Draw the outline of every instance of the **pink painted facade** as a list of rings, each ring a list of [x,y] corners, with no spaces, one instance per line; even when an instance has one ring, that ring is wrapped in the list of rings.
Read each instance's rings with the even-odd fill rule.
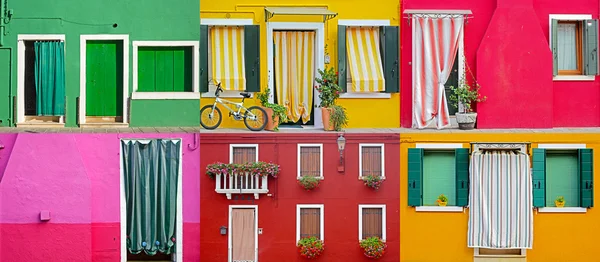
[[[401,126],[410,128],[412,124],[412,24],[409,24],[403,13],[408,9],[431,10],[469,10],[473,13],[464,28],[464,52],[467,63],[482,86],[481,93],[489,97],[487,101],[476,106],[478,114],[478,128],[542,128],[565,127],[600,127],[600,81],[597,76],[594,81],[552,81],[552,54],[549,47],[549,14],[586,14],[597,20],[600,12],[599,1],[579,0],[565,1],[543,0],[452,0],[445,1],[433,0],[420,0],[418,1],[401,1],[402,24],[401,35]]]
[[[200,208],[199,197],[199,139],[197,134],[127,134],[0,134],[0,144],[5,146],[0,151],[0,170],[4,171],[0,183],[0,261],[6,262],[17,261],[120,261],[120,179],[120,139],[133,138],[182,138],[183,160],[182,192],[183,200],[183,261],[199,261]],[[50,211],[51,218],[48,222],[40,221],[40,212],[44,210]]]

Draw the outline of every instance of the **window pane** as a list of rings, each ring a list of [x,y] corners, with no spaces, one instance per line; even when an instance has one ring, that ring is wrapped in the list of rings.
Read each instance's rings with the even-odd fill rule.
[[[563,196],[566,200],[565,207],[579,207],[579,193],[578,160],[577,152],[560,152],[562,153],[548,151],[546,158],[546,207],[552,207],[556,206],[554,202],[558,196]]]
[[[251,163],[256,162],[256,148],[254,147],[236,147],[238,148],[233,148],[233,163],[236,164],[240,164]]]
[[[311,237],[315,237],[320,238],[320,208],[300,208],[300,238]]]
[[[578,70],[577,64],[578,66],[577,45],[577,24],[573,23],[559,23],[557,31],[558,33],[558,70]]]
[[[382,208],[362,208],[362,240],[371,237],[377,237],[382,238],[382,230],[383,232],[382,223]]]
[[[362,175],[365,176],[369,175],[380,176],[382,175],[382,148],[378,146],[372,147],[362,147]]]
[[[423,205],[428,206],[436,205],[437,198],[440,194],[444,194],[448,199],[448,206],[455,205],[455,190],[455,155],[453,151],[426,151],[424,152],[423,167]]]
[[[300,176],[320,176],[320,147],[301,147],[300,152]]]

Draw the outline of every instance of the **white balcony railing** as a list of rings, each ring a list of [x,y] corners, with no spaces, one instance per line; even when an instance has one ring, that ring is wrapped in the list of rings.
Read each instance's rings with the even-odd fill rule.
[[[268,176],[261,177],[257,175],[240,175],[236,173],[230,173],[228,174],[218,174],[215,176],[216,184],[216,188],[215,190],[217,193],[226,194],[227,199],[231,199],[231,194],[253,194],[256,200],[259,198],[259,194],[266,194],[269,192],[268,187]]]

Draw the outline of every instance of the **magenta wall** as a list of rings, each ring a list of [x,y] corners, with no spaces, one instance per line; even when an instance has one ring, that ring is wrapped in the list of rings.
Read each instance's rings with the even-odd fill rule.
[[[5,170],[0,185],[0,261],[103,261],[118,261],[120,256],[120,234],[119,179],[120,171],[119,140],[125,138],[181,138],[183,151],[183,223],[184,261],[199,261],[199,216],[199,160],[198,137],[191,134],[20,134],[16,135],[0,135],[0,140],[6,147],[0,150],[0,170]],[[40,210],[50,210],[52,218],[49,222],[40,222],[39,217]]]
[[[598,1],[584,0],[559,1],[553,0],[532,0],[534,17],[525,17],[501,11],[497,14],[498,22],[491,21],[498,3],[504,0],[449,0],[445,1],[433,0],[420,0],[418,1],[402,1],[402,12],[407,9],[466,9],[472,11],[473,16],[465,27],[465,55],[468,63],[475,75],[480,76],[479,70],[487,70],[481,77],[486,86],[482,83],[482,94],[488,95],[488,102],[478,104],[478,128],[539,128],[562,127],[581,127],[600,126],[600,81],[547,81],[548,70],[551,66],[551,57],[542,57],[550,55],[548,42],[549,32],[549,14],[591,14],[593,18],[597,18],[600,11]],[[403,127],[412,127],[412,29],[404,17],[402,21],[401,46],[402,73],[401,86],[401,123]],[[478,55],[485,56],[485,50],[478,51],[483,46],[491,51],[488,57],[496,59],[486,58],[487,63],[480,63]],[[536,54],[532,55],[508,51],[529,48]],[[497,39],[512,38],[520,41],[485,41],[483,37]],[[548,52],[531,49],[539,47],[539,43],[545,43],[544,47]],[[510,17],[510,24],[502,23],[502,17]],[[522,78],[523,70],[532,77]],[[533,33],[536,28],[531,24],[535,22],[539,33]],[[526,24],[527,30],[522,30],[521,26]],[[502,56],[498,56],[499,50],[503,51]],[[530,64],[538,64],[534,68]]]

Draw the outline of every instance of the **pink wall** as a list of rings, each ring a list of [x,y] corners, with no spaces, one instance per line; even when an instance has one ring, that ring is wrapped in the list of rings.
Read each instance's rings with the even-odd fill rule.
[[[488,96],[488,102],[478,105],[479,121],[478,128],[510,127],[519,128],[552,127],[579,127],[600,126],[600,80],[581,82],[553,81],[549,83],[547,79],[550,57],[548,40],[549,34],[549,14],[590,14],[597,19],[599,11],[599,2],[591,0],[558,1],[554,0],[533,0],[533,12],[525,17],[509,13],[499,13],[497,22],[493,22],[492,18],[498,1],[490,0],[420,0],[418,1],[402,1],[402,12],[407,9],[466,9],[472,11],[473,16],[465,26],[465,54],[467,62],[482,85],[482,93]],[[412,123],[412,36],[411,26],[404,17],[402,21],[401,52],[402,67],[401,92],[401,122],[403,127],[411,127]],[[549,50],[545,51],[538,50],[538,46]],[[478,69],[487,71],[481,75]],[[500,22],[503,15],[507,20]],[[522,30],[520,25],[524,26],[528,30]],[[502,41],[495,41],[491,39],[505,39]],[[489,37],[488,41],[484,41],[484,37]],[[482,64],[481,59],[488,61]],[[515,1],[522,5],[523,1]],[[510,41],[504,38],[516,39]],[[521,52],[509,52],[517,50]]]

